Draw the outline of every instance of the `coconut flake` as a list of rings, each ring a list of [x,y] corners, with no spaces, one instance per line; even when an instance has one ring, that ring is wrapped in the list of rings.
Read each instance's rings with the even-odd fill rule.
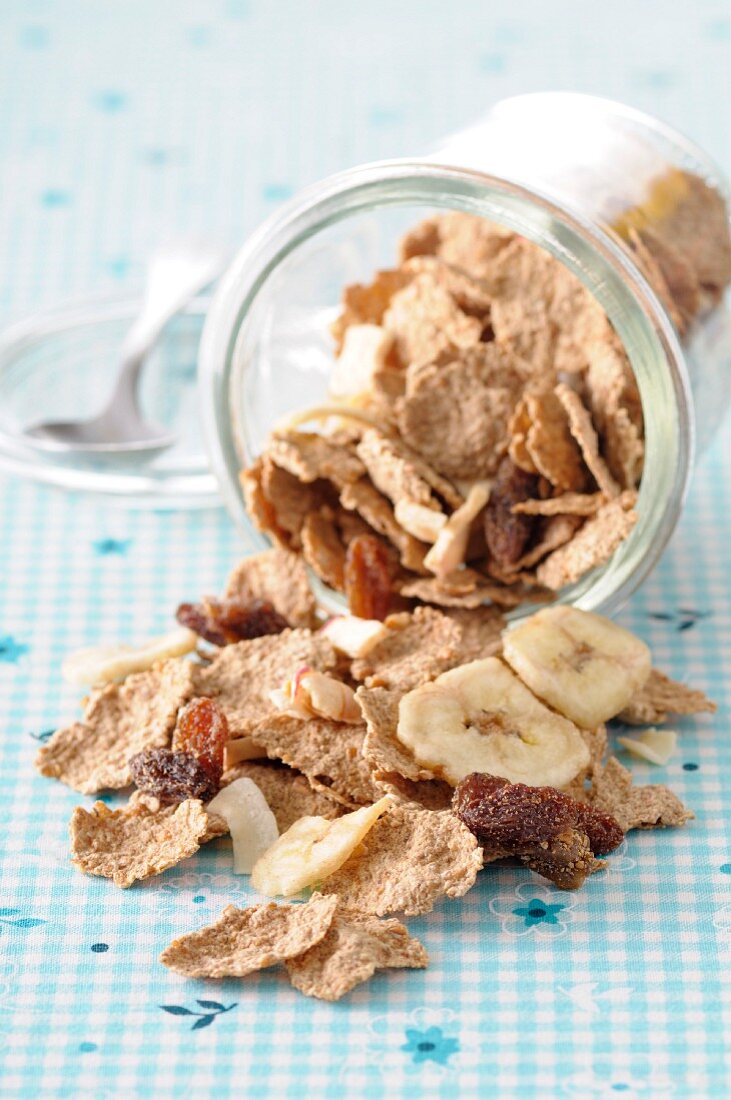
[[[233,842],[234,874],[251,874],[255,863],[278,839],[279,833],[275,817],[259,787],[249,778],[239,778],[221,790],[206,807],[208,813],[214,813],[222,816],[228,825]]]
[[[677,749],[677,732],[672,730],[660,730],[652,727],[636,738],[622,737],[617,737],[617,742],[631,754],[658,766],[665,766]]]

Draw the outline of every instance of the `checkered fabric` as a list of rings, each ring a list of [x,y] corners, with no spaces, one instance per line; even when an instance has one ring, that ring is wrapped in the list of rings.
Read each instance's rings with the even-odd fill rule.
[[[635,1097],[645,1099],[725,1097],[731,1090],[725,1059],[731,958],[731,850],[728,829],[731,513],[731,434],[726,428],[700,466],[682,524],[656,573],[620,617],[650,643],[661,668],[706,690],[721,705],[717,717],[679,723],[679,751],[666,768],[633,764],[638,781],[666,782],[697,812],[687,829],[633,834],[577,895],[556,891],[526,870],[488,869],[470,894],[408,924],[431,953],[429,970],[383,973],[335,1006],[303,998],[274,970],[237,982],[188,981],[157,964],[159,952],[174,936],[207,923],[229,902],[246,904],[249,880],[232,876],[227,841],[219,841],[164,875],[126,891],[76,872],[68,862],[66,822],[81,796],[34,773],[32,758],[45,732],[76,714],[75,692],[62,684],[58,665],[66,652],[102,640],[135,640],[164,630],[178,601],[216,590],[242,547],[224,512],[144,513],[0,477],[0,1094],[3,1098],[334,1097]],[[5,320],[70,295],[136,286],[154,242],[178,231],[240,240],[282,199],[306,182],[357,161],[418,151],[508,92],[567,86],[613,96],[664,115],[692,134],[731,169],[731,123],[727,79],[731,21],[726,4],[619,0],[608,6],[516,0],[509,4],[311,0],[131,0],[111,5],[82,0],[31,0],[1,7],[0,124],[0,309]]]

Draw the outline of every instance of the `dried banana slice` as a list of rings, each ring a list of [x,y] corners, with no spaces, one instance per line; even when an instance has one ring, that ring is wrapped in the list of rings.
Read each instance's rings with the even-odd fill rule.
[[[333,820],[315,816],[301,818],[288,829],[257,862],[252,873],[252,886],[266,896],[291,896],[303,889],[327,878],[344,864],[381,815],[393,806],[393,800],[388,795],[373,804]]]
[[[500,659],[489,657],[451,670],[405,695],[400,702],[397,735],[419,763],[455,785],[472,772],[482,772],[531,785],[564,787],[589,765],[590,755],[580,732],[572,722],[550,710],[533,695],[510,669]]]
[[[646,644],[629,632],[602,616],[565,606],[558,606],[541,610],[503,637],[503,656],[532,692],[578,725],[591,730],[616,715],[625,707],[649,677],[651,666],[651,654]]]

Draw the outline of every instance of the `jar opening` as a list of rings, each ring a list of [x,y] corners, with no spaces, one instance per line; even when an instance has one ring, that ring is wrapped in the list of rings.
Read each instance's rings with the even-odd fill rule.
[[[662,306],[623,247],[600,229],[538,192],[482,173],[418,162],[397,161],[369,165],[335,176],[300,196],[264,225],[239,254],[217,294],[207,320],[201,348],[201,380],[206,433],[212,462],[230,510],[251,541],[252,531],[238,483],[239,470],[254,459],[270,429],[281,414],[315,403],[318,384],[324,392],[333,351],[328,332],[344,283],[363,280],[394,256],[398,233],[428,211],[454,209],[484,217],[534,242],[557,258],[587,287],[607,314],[625,348],[638,385],[645,422],[645,462],[637,507],[639,522],[608,563],[560,592],[560,601],[613,614],[654,567],[677,521],[687,486],[693,447],[692,404],[682,349]],[[261,536],[253,536],[254,545],[263,548],[269,543]]]

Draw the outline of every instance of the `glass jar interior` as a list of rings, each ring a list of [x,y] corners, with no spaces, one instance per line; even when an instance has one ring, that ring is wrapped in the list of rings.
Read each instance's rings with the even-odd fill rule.
[[[639,523],[610,561],[560,593],[560,600],[607,613],[616,610],[653,567],[677,520],[685,491],[692,452],[692,413],[682,353],[671,325],[652,292],[621,247],[589,223],[519,186],[468,171],[397,162],[358,169],[330,180],[317,196],[307,195],[266,226],[241,253],[215,299],[206,324],[201,351],[202,398],[211,458],[229,507],[252,546],[262,548],[269,542],[254,530],[244,507],[237,474],[261,452],[270,429],[284,416],[324,400],[334,356],[328,326],[337,314],[342,288],[352,282],[369,282],[377,269],[394,265],[399,235],[433,209],[454,208],[480,214],[538,243],[567,265],[599,300],[623,342],[638,382],[646,425],[646,458],[638,505]],[[325,591],[326,603],[342,611],[342,597]]]

